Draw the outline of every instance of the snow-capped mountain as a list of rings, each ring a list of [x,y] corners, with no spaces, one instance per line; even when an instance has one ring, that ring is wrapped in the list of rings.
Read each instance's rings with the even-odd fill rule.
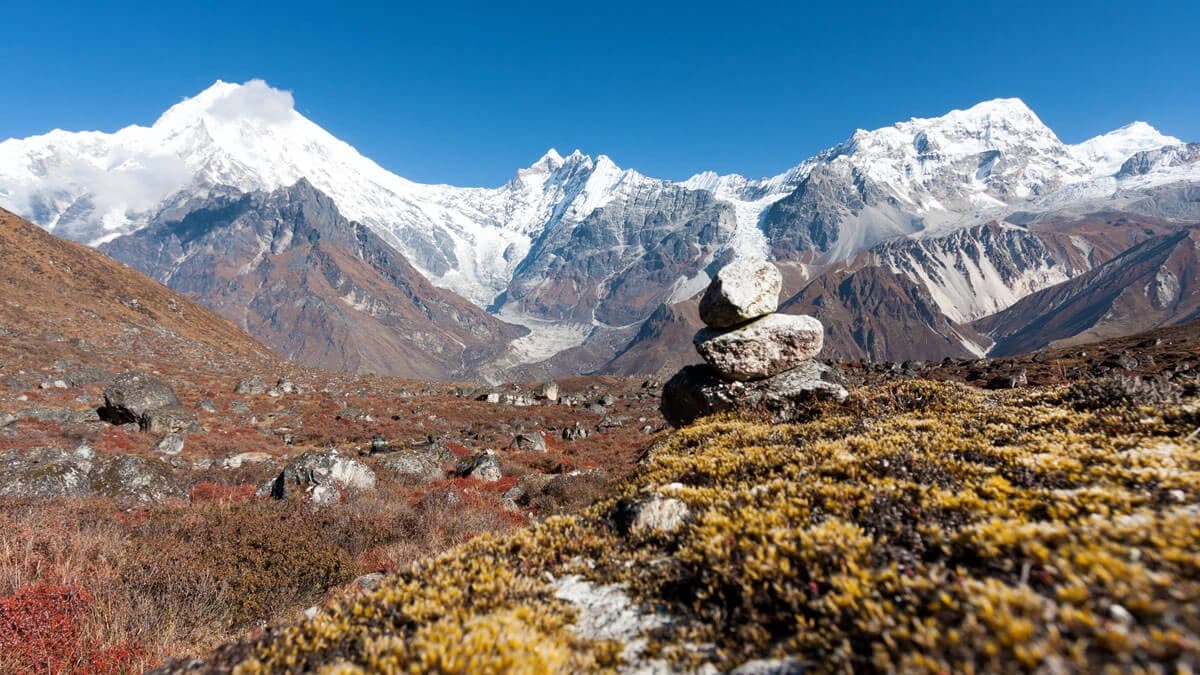
[[[175,220],[221,195],[278,191],[303,179],[332,200],[341,215],[364,225],[432,282],[507,320],[531,327],[489,371],[494,374],[557,354],[589,353],[588,363],[602,363],[661,306],[683,302],[703,289],[714,266],[736,256],[768,256],[789,267],[789,293],[828,273],[851,274],[877,265],[908,281],[863,283],[854,296],[888,284],[894,293],[911,282],[944,318],[928,323],[935,333],[1008,308],[1023,297],[1086,272],[1134,242],[1086,229],[1063,233],[1046,224],[1065,218],[1080,223],[1091,213],[1118,211],[1178,223],[1200,218],[1200,151],[1139,121],[1076,145],[1065,144],[1020,99],[997,99],[933,118],[917,118],[872,131],[863,130],[774,177],[758,179],[704,172],[676,183],[618,167],[609,157],[550,151],[502,186],[489,188],[418,184],[391,173],[295,111],[291,95],[257,80],[238,85],[221,82],[173,106],[149,126],[130,126],[112,133],[53,131],[44,135],[0,142],[0,204],[59,234],[96,245]]]
[[[594,160],[577,152],[565,158],[552,150],[504,186],[488,189],[419,184],[390,173],[294,110],[291,95],[254,80],[242,85],[218,81],[206,90],[169,108],[151,127],[130,126],[113,133],[52,131],[46,135],[0,142],[0,204],[28,216],[52,232],[96,245],[143,227],[165,202],[181,191],[191,195],[225,185],[244,192],[276,190],[304,178],[333,199],[344,216],[368,225],[408,258],[430,280],[486,307],[503,290],[537,234],[559,218],[580,220],[613,197],[652,181],[634,171],[623,171],[604,155]]]

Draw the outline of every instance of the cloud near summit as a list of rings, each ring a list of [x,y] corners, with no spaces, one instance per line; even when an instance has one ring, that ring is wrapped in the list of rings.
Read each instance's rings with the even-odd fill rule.
[[[213,103],[209,109],[209,114],[219,119],[227,120],[253,118],[269,122],[279,122],[288,120],[294,108],[294,99],[291,92],[274,88],[261,79],[252,79],[241,85]]]

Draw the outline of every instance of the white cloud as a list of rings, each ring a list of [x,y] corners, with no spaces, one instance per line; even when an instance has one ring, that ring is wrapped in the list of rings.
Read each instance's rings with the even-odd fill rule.
[[[291,92],[273,88],[261,79],[252,79],[215,101],[208,109],[209,114],[215,118],[223,120],[246,119],[257,119],[267,122],[282,122],[290,119],[294,106],[294,99]]]

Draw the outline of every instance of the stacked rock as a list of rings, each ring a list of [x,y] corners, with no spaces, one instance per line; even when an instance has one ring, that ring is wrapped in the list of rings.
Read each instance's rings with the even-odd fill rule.
[[[829,367],[814,360],[823,345],[824,326],[812,316],[776,314],[783,279],[776,266],[762,259],[744,259],[728,264],[718,272],[700,301],[700,316],[707,327],[696,334],[693,344],[707,365],[685,367],[664,386],[662,410],[668,421],[677,426],[705,415],[732,409],[752,409],[768,413],[775,422],[794,419],[815,399],[844,400],[848,394]]]

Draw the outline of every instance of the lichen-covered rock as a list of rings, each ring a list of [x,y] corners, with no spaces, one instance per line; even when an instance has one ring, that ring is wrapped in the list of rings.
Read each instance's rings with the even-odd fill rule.
[[[91,474],[92,488],[94,492],[119,500],[151,505],[161,503],[169,499],[188,499],[188,494],[182,481],[176,477],[170,466],[161,460],[129,455],[118,455],[101,463]]]
[[[776,423],[802,420],[816,401],[844,401],[848,396],[839,371],[817,361],[809,361],[798,367],[771,378],[749,382],[727,381],[714,369],[706,365],[687,366],[681,370],[664,385],[660,409],[666,420],[674,426],[683,426],[701,417],[727,411],[736,411],[764,415]]]
[[[705,329],[698,332],[694,339],[694,344],[701,357],[727,379],[745,381],[767,378],[795,367],[814,358],[823,346],[824,329],[819,320],[809,316],[773,314],[731,330]]]
[[[538,397],[553,403],[559,401],[559,385],[555,381],[550,381],[542,384],[540,388],[539,387]]]
[[[493,482],[498,480],[503,476],[495,453],[491,450],[483,450],[461,460],[457,466],[455,472],[457,476],[473,478],[486,482]]]
[[[728,264],[719,270],[702,297],[699,306],[700,318],[706,325],[717,328],[728,328],[776,311],[782,284],[782,276],[774,264],[762,259],[741,259]]]
[[[156,445],[156,451],[168,455],[177,455],[181,453],[185,445],[184,437],[176,433],[167,433]]]
[[[178,406],[180,402],[171,387],[164,382],[137,371],[128,371],[116,376],[103,393],[105,404],[100,416],[105,420],[118,424],[137,422],[144,430],[148,425],[146,413],[169,406]]]
[[[540,452],[547,452],[548,448],[545,439],[541,433],[520,433],[515,435],[512,441],[509,445],[510,449]]]
[[[260,395],[265,394],[268,390],[268,386],[263,378],[257,375],[241,379],[234,389],[234,393],[244,395]]]
[[[305,494],[310,501],[317,504],[327,504],[338,500],[342,491],[363,491],[375,489],[376,483],[376,474],[362,462],[342,456],[335,450],[305,452],[294,459],[277,476],[260,487],[258,495],[282,499],[297,491]]]
[[[90,480],[88,476],[90,464],[85,457],[56,448],[45,447],[29,450],[10,450],[0,454],[0,497],[47,498],[84,496],[90,492]]]
[[[406,485],[422,485],[445,479],[445,474],[434,455],[417,449],[386,454],[379,462],[379,469],[391,475],[400,483]]]
[[[228,457],[223,461],[222,466],[225,469],[238,469],[244,465],[257,464],[273,461],[274,457],[268,453],[259,451],[239,453]]]
[[[195,432],[200,431],[195,411],[176,405],[172,405],[151,410],[145,413],[142,417],[141,425],[142,429],[153,433],[161,433],[170,434],[184,432]]]

